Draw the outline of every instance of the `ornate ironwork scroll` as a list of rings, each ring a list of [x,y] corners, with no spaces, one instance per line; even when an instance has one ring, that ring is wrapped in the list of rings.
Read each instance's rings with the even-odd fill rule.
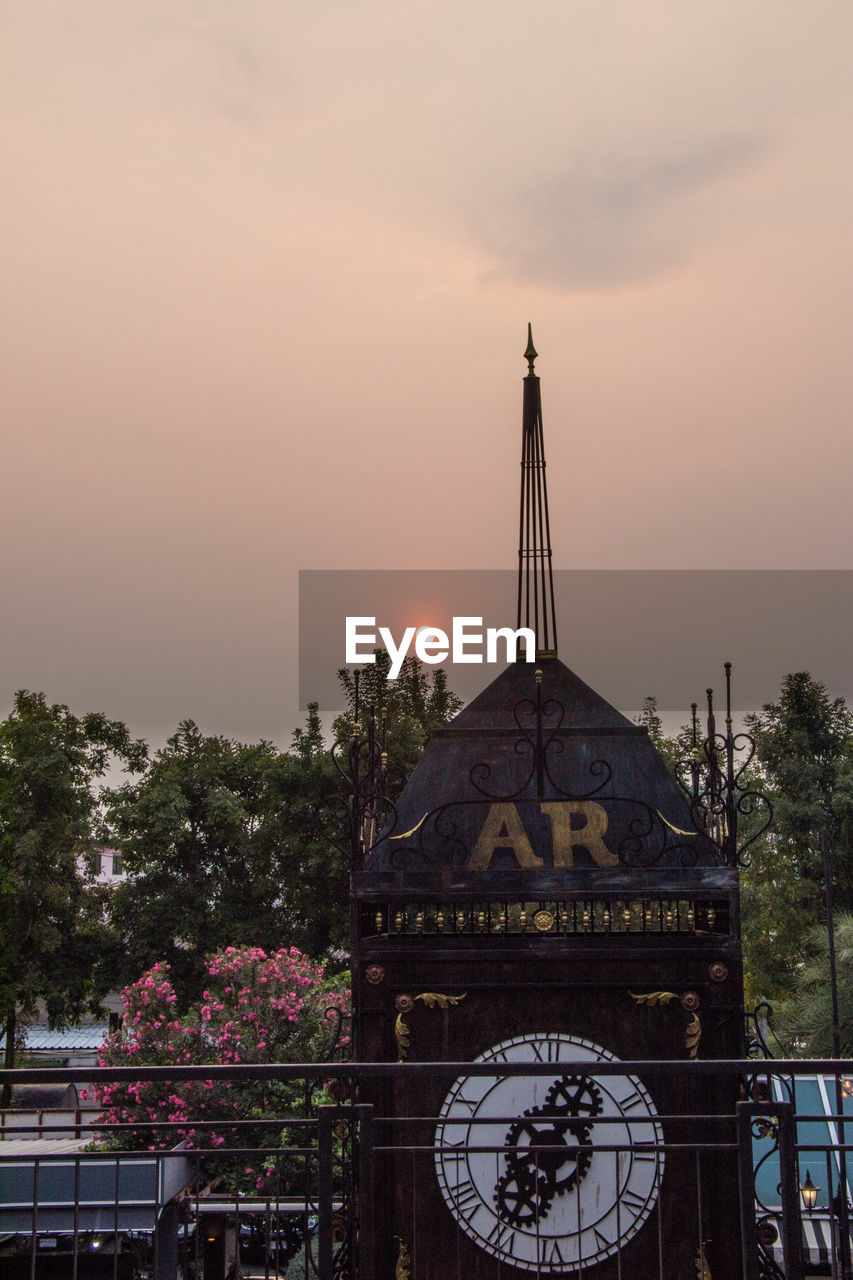
[[[331,756],[342,783],[341,794],[335,798],[343,819],[344,836],[333,830],[325,830],[324,834],[334,846],[348,857],[352,869],[361,869],[381,832],[387,836],[396,826],[396,808],[387,795],[388,763],[387,736],[387,710],[383,706],[377,719],[374,708],[370,709],[366,734],[362,729],[359,701],[359,674],[357,670],[354,677],[355,693],[352,727],[349,737],[336,740],[331,749]]]
[[[665,858],[687,868],[697,865],[704,828],[685,829],[651,804],[634,796],[603,794],[613,776],[612,764],[600,757],[582,765],[585,775],[573,780],[574,785],[563,785],[556,776],[553,762],[567,751],[567,739],[561,732],[566,710],[558,698],[543,698],[541,670],[536,669],[536,698],[522,698],[513,707],[513,718],[519,735],[513,746],[513,754],[524,762],[511,785],[495,786],[495,765],[483,760],[469,767],[468,780],[477,797],[453,800],[424,813],[408,832],[397,834],[384,831],[390,870],[417,865],[426,868],[448,864],[466,865],[473,854],[464,818],[471,807],[505,803],[532,808],[538,818],[545,797],[552,803],[562,801],[581,804],[597,797],[597,804],[606,805],[610,832],[620,831],[612,852],[625,867],[650,868]],[[703,852],[706,858],[714,852],[705,843]]]
[[[381,834],[388,869],[467,864],[472,854],[470,809],[495,804],[511,804],[532,810],[538,821],[544,802],[605,805],[613,854],[624,867],[651,868],[664,861],[687,868],[712,863],[731,866],[745,865],[747,850],[769,826],[773,814],[769,800],[750,782],[749,771],[756,747],[748,733],[734,733],[731,709],[731,663],[725,663],[726,705],[725,732],[718,733],[712,689],[708,691],[707,732],[702,740],[695,703],[690,754],[676,766],[676,776],[688,800],[692,824],[633,795],[611,794],[614,765],[601,756],[571,755],[564,723],[566,712],[561,700],[543,695],[542,670],[535,670],[536,696],[519,699],[511,712],[518,736],[498,768],[493,760],[482,760],[468,767],[468,782],[474,795],[444,803],[420,815],[407,831],[397,832],[396,812],[385,796],[385,719],[370,719],[366,735],[357,726],[346,747],[346,765],[339,761],[345,744],[337,743],[334,752],[337,765],[351,792],[348,816],[353,865],[361,865]],[[520,762],[516,776],[507,778],[507,759],[513,756]],[[569,777],[555,767],[561,757],[578,773]]]
[[[652,866],[665,854],[679,850],[681,865],[688,866],[695,864],[696,854],[691,842],[700,834],[699,830],[687,831],[670,822],[658,809],[635,797],[601,795],[613,776],[612,766],[602,758],[596,758],[587,766],[588,784],[566,788],[557,781],[552,766],[553,760],[566,752],[566,740],[559,733],[565,717],[565,707],[555,698],[542,699],[542,671],[536,669],[536,697],[518,700],[513,710],[513,718],[520,734],[514,745],[514,754],[530,759],[525,776],[516,787],[509,790],[492,790],[487,785],[493,774],[492,766],[486,762],[476,763],[469,772],[470,784],[485,798],[495,802],[517,801],[525,797],[535,780],[535,800],[541,804],[546,796],[574,802],[589,800],[596,796],[606,800],[609,813],[620,808],[625,812],[625,833],[614,851],[623,865]]]
[[[779,1042],[772,1029],[773,1007],[766,1001],[759,1001],[753,1010],[745,1012],[747,1052],[749,1058],[771,1059],[776,1056],[768,1044],[767,1037],[773,1036],[780,1048]]]
[[[348,1012],[338,1003],[327,1005],[323,1012],[325,1022],[328,1024],[329,1034],[323,1054],[323,1061],[342,1060],[348,1060],[351,1056],[351,1033],[344,1034],[344,1026],[351,1023],[352,1014]]]
[[[756,1223],[759,1266],[759,1280],[784,1280],[784,1274],[773,1259],[770,1249],[779,1236],[774,1221],[776,1215],[773,1210],[762,1201],[758,1192],[758,1180],[759,1170],[772,1157],[779,1159],[780,1124],[777,1116],[753,1116],[751,1124],[752,1136],[757,1139],[768,1139],[772,1142],[770,1147],[754,1166],[753,1175],[755,1190]]]
[[[542,670],[535,669],[536,693],[535,699],[527,698],[520,699],[513,708],[513,718],[520,734],[513,747],[516,756],[529,758],[529,767],[521,783],[509,791],[491,791],[487,785],[492,775],[492,766],[485,761],[473,765],[469,773],[470,784],[485,798],[494,801],[510,801],[520,797],[528,790],[535,777],[537,801],[544,800],[546,781],[555,794],[571,800],[589,799],[599,793],[608,783],[612,775],[612,769],[606,761],[598,759],[591,763],[588,770],[592,783],[585,789],[563,790],[555,780],[550,770],[550,757],[562,754],[565,750],[565,740],[558,735],[565,716],[565,707],[555,698],[542,699]]]
[[[768,828],[772,820],[772,806],[768,798],[751,786],[747,771],[755,753],[755,741],[746,732],[734,733],[731,706],[731,662],[725,662],[726,713],[724,733],[717,733],[713,689],[707,689],[707,714],[706,737],[700,741],[697,704],[692,704],[692,744],[689,756],[677,764],[676,777],[690,800],[693,818],[697,825],[720,850],[727,866],[748,866],[747,850]]]

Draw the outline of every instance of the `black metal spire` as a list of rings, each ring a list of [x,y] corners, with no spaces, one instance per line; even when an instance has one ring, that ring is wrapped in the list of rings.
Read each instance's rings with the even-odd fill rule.
[[[532,337],[532,327],[529,323],[527,347],[523,356],[528,360],[528,372],[523,382],[523,436],[521,475],[517,628],[524,626],[533,629],[537,643],[537,657],[557,657],[556,623],[542,421],[540,381],[533,368],[537,356]]]

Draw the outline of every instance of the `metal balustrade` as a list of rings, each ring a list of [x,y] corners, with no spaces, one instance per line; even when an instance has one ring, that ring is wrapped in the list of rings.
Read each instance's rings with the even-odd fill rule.
[[[714,933],[725,936],[729,931],[728,905],[724,900],[639,896],[622,896],[575,899],[504,900],[458,903],[407,901],[362,908],[362,937],[415,938],[429,936],[537,935],[557,937],[576,934],[619,935],[683,934],[691,936]]]
[[[218,1148],[208,1145],[211,1133],[223,1134],[223,1120],[192,1120],[193,1146],[186,1141],[187,1121],[85,1125],[77,1114],[60,1113],[50,1128],[42,1115],[3,1126],[0,1144],[0,1275],[9,1280],[103,1277],[114,1280],[219,1280],[240,1274],[274,1280],[374,1280],[393,1275],[419,1277],[418,1261],[434,1248],[437,1225],[450,1243],[442,1274],[463,1280],[472,1240],[507,1272],[512,1258],[529,1276],[595,1276],[593,1262],[634,1280],[637,1250],[642,1243],[643,1280],[677,1280],[663,1226],[677,1203],[696,1276],[709,1275],[709,1204],[722,1202],[741,1244],[737,1275],[744,1280],[800,1280],[815,1274],[842,1280],[839,1214],[845,1160],[853,1150],[853,1107],[841,1117],[832,1108],[835,1078],[853,1077],[853,1062],[701,1061],[573,1063],[595,1105],[544,1103],[520,1115],[493,1109],[488,1115],[409,1107],[409,1114],[383,1115],[382,1096],[451,1096],[455,1081],[542,1079],[541,1098],[552,1095],[568,1065],[549,1062],[354,1064],[0,1071],[13,1084],[67,1081],[95,1085],[202,1080],[299,1085],[299,1104],[262,1120],[236,1114]],[[619,1105],[613,1080],[636,1076],[652,1095],[667,1097],[667,1080],[704,1104],[700,1108],[636,1113]],[[584,1243],[580,1188],[583,1177],[612,1182],[620,1189],[608,1221],[599,1220],[598,1242]],[[395,1189],[432,1186],[440,1217],[422,1215]],[[800,1192],[807,1173],[819,1190],[810,1213]],[[631,1184],[624,1172],[633,1162],[647,1173]],[[807,1109],[818,1094],[825,1106]]]

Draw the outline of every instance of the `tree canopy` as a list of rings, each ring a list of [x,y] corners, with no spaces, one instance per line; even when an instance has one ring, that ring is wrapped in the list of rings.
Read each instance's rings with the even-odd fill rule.
[[[331,767],[310,739],[303,737],[295,754],[282,753],[269,742],[248,745],[217,736],[205,736],[193,721],[185,721],[155,756],[143,777],[108,794],[107,816],[128,877],[112,894],[111,919],[126,948],[120,971],[126,982],[159,961],[168,963],[182,1007],[199,993],[204,980],[205,957],[229,945],[275,948],[284,938],[318,956],[340,938],[346,885],[339,857],[322,844],[315,823],[334,786]],[[325,879],[325,892],[316,890]]]
[[[756,743],[756,762],[762,788],[773,803],[773,827],[752,847],[749,864],[742,873],[742,920],[749,1003],[761,998],[779,1002],[791,995],[809,951],[809,934],[818,923],[825,927],[821,841],[824,832],[830,847],[836,908],[853,909],[853,715],[842,698],[830,699],[825,686],[805,671],[786,675],[778,698],[744,720]]]
[[[842,698],[831,699],[824,685],[804,671],[788,674],[782,682],[779,697],[745,718],[745,727],[755,741],[755,754],[740,783],[767,796],[773,806],[773,825],[749,846],[746,866],[741,870],[741,914],[747,1008],[764,999],[770,1001],[786,1019],[785,1003],[795,999],[801,1016],[814,988],[811,979],[803,986],[803,975],[821,967],[820,955],[815,959],[815,939],[826,935],[821,840],[829,839],[836,907],[853,910],[853,715]],[[637,719],[671,768],[695,755],[692,726],[684,726],[675,737],[665,737],[655,698],[649,697]],[[741,818],[739,836],[746,836],[763,815],[758,810]]]
[[[231,947],[275,953],[283,941],[318,959],[331,951],[345,962],[349,912],[348,857],[334,846],[345,846],[341,782],[315,705],[285,752],[268,742],[248,744],[205,734],[187,719],[152,760],[123,724],[99,714],[76,717],[65,706],[48,704],[43,694],[21,692],[0,730],[0,1014],[7,1029],[7,1063],[13,1060],[16,1013],[23,1022],[43,1005],[53,1026],[77,1019],[108,985],[132,984],[141,972],[166,964],[179,1013],[198,1003],[209,979],[204,957]],[[777,699],[745,719],[756,744],[750,784],[769,794],[774,807],[774,827],[755,842],[742,875],[742,919],[748,1006],[765,997],[776,1005],[809,999],[817,926],[825,927],[821,839],[829,841],[837,909],[853,912],[853,712],[806,671],[786,676]],[[347,709],[332,728],[346,742],[357,718],[362,734],[372,713],[388,715],[388,793],[394,800],[418,761],[430,733],[445,724],[461,707],[440,669],[427,670],[408,658],[396,682],[387,682],[388,656],[378,651],[376,663],[354,673],[338,673]],[[693,728],[667,738],[654,698],[648,698],[638,718],[669,765],[693,750]],[[85,861],[106,843],[121,851],[128,879],[112,890],[95,884]],[[136,776],[109,791],[101,788],[107,769],[115,759]]]
[[[805,938],[807,956],[795,976],[792,993],[780,1010],[773,1027],[788,1053],[823,1058],[834,1057],[828,937],[825,925],[809,928]],[[853,1057],[853,912],[839,912],[835,918],[836,957],[840,1042],[842,1057]]]
[[[283,939],[315,957],[347,948],[349,920],[349,863],[334,843],[347,847],[342,825],[346,810],[341,780],[324,737],[316,705],[311,705],[304,726],[295,731],[289,752],[281,752],[268,741],[249,746],[218,736],[205,736],[193,721],[184,721],[140,778],[107,794],[106,815],[114,843],[121,850],[127,878],[114,892],[110,911],[117,939],[116,966],[122,981],[129,982],[158,961],[167,962],[181,1008],[197,997],[204,983],[204,957],[229,945],[276,949]],[[386,683],[381,655],[360,682],[359,719],[366,723],[371,702],[387,708],[389,731],[389,793],[396,794],[421,755],[429,733],[447,721],[462,704],[447,689],[443,671],[425,672],[415,660],[407,660],[396,683]],[[355,718],[355,678],[345,669],[339,676],[350,710],[335,722],[334,731],[347,740]]]
[[[6,1036],[6,1066],[13,1065],[18,1021],[32,1019],[40,1002],[52,1026],[68,1025],[97,1000],[99,963],[104,945],[103,896],[94,886],[89,864],[99,849],[99,813],[96,786],[116,758],[130,770],[142,769],[148,752],[144,744],[132,739],[125,725],[97,713],[76,717],[65,705],[47,703],[44,693],[17,692],[12,712],[0,725],[0,1013]],[[103,988],[108,981],[102,968]]]
[[[347,711],[333,723],[334,738],[347,739],[355,719],[357,701],[359,726],[365,732],[371,712],[379,716],[384,708],[387,713],[391,745],[387,782],[389,799],[396,799],[422,755],[430,734],[442,727],[461,710],[464,702],[447,687],[446,673],[439,666],[427,671],[417,659],[410,656],[404,660],[396,681],[388,681],[391,659],[385,650],[375,650],[375,662],[361,669],[357,675],[344,667],[337,674],[347,701]]]
[[[657,697],[650,695],[644,699],[643,706],[635,718],[635,723],[646,729],[652,743],[671,771],[675,771],[677,763],[686,754],[685,735],[689,734],[689,730],[686,726],[675,738],[669,737],[664,733],[663,721],[658,708]]]

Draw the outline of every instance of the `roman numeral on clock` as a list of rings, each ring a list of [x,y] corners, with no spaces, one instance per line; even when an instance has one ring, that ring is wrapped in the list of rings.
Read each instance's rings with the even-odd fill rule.
[[[453,1197],[458,1211],[469,1223],[481,1205],[480,1197],[470,1180],[466,1179],[452,1187]]]
[[[646,1202],[644,1199],[628,1189],[622,1192],[620,1199],[622,1204],[636,1213],[644,1209]]]
[[[461,1092],[456,1095],[453,1103],[460,1103],[468,1107],[470,1115],[476,1111],[479,1099],[470,1099]]]
[[[534,1057],[533,1061],[546,1062],[560,1061],[560,1042],[547,1039],[543,1042],[533,1042],[532,1046]]]
[[[600,1232],[597,1228],[593,1228],[595,1238],[600,1249],[610,1249],[615,1241],[610,1240]]]
[[[464,1152],[460,1151],[450,1151],[445,1148],[442,1153],[442,1164],[446,1167],[452,1163],[455,1167],[448,1169],[448,1177],[459,1176],[459,1166],[465,1164],[466,1160],[466,1156]]]
[[[541,1239],[539,1243],[539,1256],[538,1261],[540,1266],[557,1262],[562,1264],[566,1261],[560,1247],[560,1240]]]
[[[501,1222],[496,1222],[488,1236],[488,1242],[499,1252],[512,1256],[516,1232]]]

